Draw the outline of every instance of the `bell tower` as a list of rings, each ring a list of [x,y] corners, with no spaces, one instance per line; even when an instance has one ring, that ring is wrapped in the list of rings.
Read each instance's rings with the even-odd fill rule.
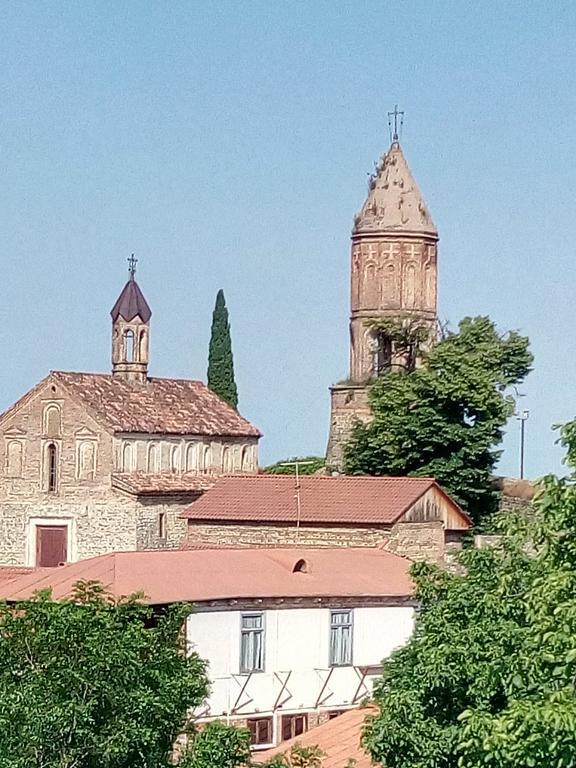
[[[114,376],[118,376],[135,383],[146,383],[148,374],[149,350],[149,339],[151,311],[135,279],[136,265],[137,261],[133,253],[128,260],[130,277],[117,300],[111,312],[112,322],[112,372]]]
[[[344,447],[356,417],[367,422],[371,417],[368,396],[369,387],[373,380],[396,366],[406,366],[405,350],[399,350],[391,328],[411,325],[426,329],[429,325],[431,337],[435,331],[437,320],[437,251],[438,233],[403,154],[395,124],[390,150],[382,157],[370,179],[368,195],[360,211],[355,217],[351,238],[350,379],[331,387],[331,419],[327,458],[328,465],[341,467]],[[395,109],[395,121],[399,113]]]

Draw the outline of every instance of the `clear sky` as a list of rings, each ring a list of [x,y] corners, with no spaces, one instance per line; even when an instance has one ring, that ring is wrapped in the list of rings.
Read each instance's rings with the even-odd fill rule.
[[[347,375],[349,235],[353,217],[365,197],[368,172],[388,144],[387,111],[397,103],[406,111],[403,148],[439,230],[440,315],[454,324],[465,314],[489,314],[502,329],[517,328],[531,336],[536,367],[524,386],[521,407],[529,409],[526,463],[530,477],[561,468],[551,424],[575,416],[574,266],[576,245],[576,5],[572,2],[434,2],[345,0],[91,1],[4,2],[0,9],[0,410],[8,405],[52,369],[107,371],[110,365],[110,310],[127,277],[126,258],[133,250],[139,259],[138,280],[153,310],[151,375],[205,378],[211,313],[217,289],[224,288],[230,312],[241,411],[264,431],[261,453],[264,462],[296,454],[323,453],[327,436],[330,384]],[[512,475],[518,466],[518,422],[510,423],[501,470]]]

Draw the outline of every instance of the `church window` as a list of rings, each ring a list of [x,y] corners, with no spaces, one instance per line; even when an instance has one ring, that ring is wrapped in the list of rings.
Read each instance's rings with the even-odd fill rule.
[[[122,472],[131,472],[133,468],[132,465],[132,455],[133,457],[132,446],[128,443],[124,443],[122,451]]]
[[[129,329],[124,332],[124,360],[127,362],[134,362],[134,354],[135,350],[134,339],[134,332]]]
[[[376,332],[372,337],[373,373],[376,377],[381,376],[390,369],[392,362],[392,346],[390,338],[383,332]]]
[[[21,477],[23,469],[23,444],[18,440],[12,440],[7,444],[6,455],[6,473],[8,477]]]
[[[77,475],[79,479],[93,479],[95,472],[95,462],[96,448],[94,440],[87,440],[82,442],[81,442],[78,448],[77,461],[78,462]]]
[[[147,472],[154,473],[158,471],[158,447],[154,444],[148,445],[147,460]]]
[[[55,404],[49,404],[44,410],[44,434],[49,437],[60,437],[61,433],[61,414],[60,407]]]
[[[146,347],[147,337],[146,330],[142,330],[140,334],[139,341],[139,361],[146,361]]]
[[[57,447],[53,442],[47,445],[46,454],[46,460],[47,464],[46,468],[47,474],[47,490],[50,492],[57,492],[58,480]]]
[[[161,511],[158,515],[158,537],[162,539],[166,538],[166,513]]]

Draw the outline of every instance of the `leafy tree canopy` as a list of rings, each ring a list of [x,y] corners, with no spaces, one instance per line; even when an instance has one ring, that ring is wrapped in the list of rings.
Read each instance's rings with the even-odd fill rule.
[[[420,607],[412,640],[386,661],[375,695],[381,711],[367,726],[364,740],[374,759],[387,768],[523,768],[527,767],[574,768],[576,764],[576,473],[567,478],[545,477],[530,517],[500,517],[503,537],[498,545],[483,549],[471,549],[462,553],[460,573],[449,573],[422,563],[413,567]],[[563,428],[561,435],[572,466],[576,457],[576,421]]]
[[[221,288],[217,294],[212,320],[211,335],[209,345],[208,367],[207,376],[208,387],[227,403],[236,409],[238,404],[238,393],[235,379],[229,318],[223,290]]]
[[[325,458],[316,456],[308,456],[304,457],[294,457],[279,461],[264,468],[265,474],[290,475],[295,474],[296,470],[296,464],[298,464],[298,471],[300,475],[312,475],[325,467]]]
[[[161,616],[154,617],[150,608],[133,598],[115,602],[105,594],[101,586],[91,583],[79,583],[72,600],[54,602],[47,591],[14,606],[0,605],[0,768],[156,768],[166,765],[175,739],[185,726],[188,709],[199,705],[208,692],[203,662],[194,654],[186,656],[181,626],[191,608],[186,606],[168,610]]]
[[[215,721],[208,724],[192,736],[188,747],[178,761],[178,768],[233,768],[250,765],[251,761],[250,744],[250,732],[246,729],[228,725],[219,721]]]
[[[513,331],[500,335],[489,317],[463,318],[457,332],[447,332],[443,339],[424,354],[424,365],[408,372],[390,371],[376,380],[369,393],[374,419],[366,425],[357,423],[345,451],[345,471],[352,474],[433,476],[477,520],[494,510],[498,499],[491,478],[500,453],[497,447],[501,442],[505,424],[514,411],[514,399],[508,394],[509,388],[520,383],[529,372],[533,360],[527,338]]]

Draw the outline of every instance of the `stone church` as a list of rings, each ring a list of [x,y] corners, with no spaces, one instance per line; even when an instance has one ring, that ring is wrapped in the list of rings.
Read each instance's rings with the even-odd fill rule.
[[[134,550],[179,546],[187,523],[178,516],[210,483],[214,475],[233,472],[252,473],[257,472],[259,431],[199,381],[148,377],[151,311],[135,279],[135,260],[131,261],[129,279],[112,310],[112,374],[81,373],[53,371],[0,416],[0,565],[52,566],[117,550]]]
[[[370,420],[368,393],[371,383],[398,361],[398,351],[386,330],[378,329],[378,321],[395,321],[401,323],[417,323],[435,333],[437,322],[437,251],[438,233],[410,170],[395,132],[388,153],[384,155],[371,178],[368,196],[354,222],[351,249],[350,371],[348,379],[331,387],[331,416],[327,458],[327,465],[338,467],[342,465],[343,448],[349,437],[354,419]]]

